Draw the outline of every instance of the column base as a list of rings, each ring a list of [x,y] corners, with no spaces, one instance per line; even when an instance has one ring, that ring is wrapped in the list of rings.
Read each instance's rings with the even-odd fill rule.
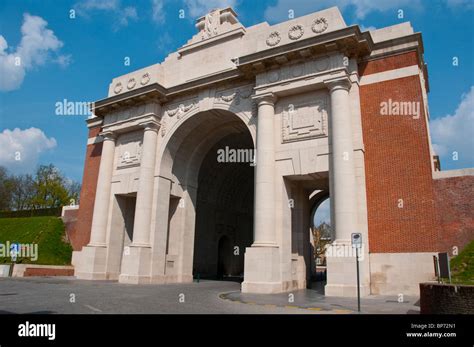
[[[348,241],[337,240],[326,250],[327,272],[327,283],[325,287],[325,296],[353,297],[357,297],[357,270],[355,250]],[[361,297],[370,295],[370,283],[368,271],[368,260],[365,253],[362,248],[359,255],[359,269],[360,291]]]
[[[134,246],[131,244],[129,254],[123,256],[122,260],[121,273],[119,276],[118,281],[121,283],[138,284],[147,284],[151,283],[151,278],[150,274],[151,268],[151,247]]]
[[[85,246],[80,253],[76,253],[74,258],[75,274],[74,272],[75,277],[79,279],[92,280],[107,280],[106,271],[106,265],[107,249],[106,247],[90,246]]]
[[[153,276],[150,281],[150,283],[155,284],[164,284],[183,283],[193,283],[193,276],[191,275],[161,275],[159,276]]]
[[[279,293],[284,291],[284,287],[280,275],[280,253],[278,247],[250,247],[246,249],[244,271],[244,281],[241,288],[243,293]]]

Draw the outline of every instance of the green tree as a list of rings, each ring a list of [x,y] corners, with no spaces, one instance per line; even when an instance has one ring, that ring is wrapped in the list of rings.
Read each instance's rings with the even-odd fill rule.
[[[69,205],[78,205],[80,197],[81,185],[78,181],[69,181],[67,182],[66,187],[68,192],[69,198]]]
[[[11,182],[11,199],[10,210],[24,210],[32,208],[32,202],[35,192],[34,182],[33,177],[29,174],[25,174],[23,175],[11,176],[10,180]]]
[[[33,208],[49,208],[58,207],[70,204],[69,194],[66,185],[66,181],[58,169],[51,164],[49,165],[40,165],[36,172],[34,180],[34,195],[32,201]]]
[[[319,226],[311,228],[312,233],[313,237],[314,255],[315,262],[319,257],[324,261],[324,255],[326,250],[326,246],[331,242],[331,227],[327,222],[322,222]]]
[[[10,176],[9,175],[7,169],[1,166],[0,167],[0,211],[9,210],[11,205],[12,199],[12,193],[13,183]]]

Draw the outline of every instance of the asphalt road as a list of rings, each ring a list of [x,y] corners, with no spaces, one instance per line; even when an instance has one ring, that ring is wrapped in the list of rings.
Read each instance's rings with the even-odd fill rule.
[[[313,290],[294,291],[291,302],[288,293],[268,295],[241,294],[239,283],[223,281],[203,281],[188,284],[142,285],[122,284],[110,281],[91,281],[77,280],[72,277],[30,277],[26,278],[0,278],[0,313],[91,314],[210,314],[345,314],[356,313],[357,308],[355,299],[326,297]],[[419,309],[416,305],[416,298],[408,298],[402,303],[397,302],[396,298],[378,297],[362,298],[362,313],[418,313]]]

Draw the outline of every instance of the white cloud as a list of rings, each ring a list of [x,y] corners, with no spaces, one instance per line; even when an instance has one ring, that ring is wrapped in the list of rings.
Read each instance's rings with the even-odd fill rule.
[[[170,45],[171,47],[173,43],[173,39],[172,37],[168,32],[164,32],[158,37],[157,42],[157,48],[159,51],[168,52],[170,49]]]
[[[121,14],[119,21],[120,25],[123,26],[127,26],[129,21],[130,20],[134,20],[138,19],[138,17],[137,12],[135,7],[126,7],[122,9]]]
[[[329,8],[335,6],[339,8],[342,13],[346,8],[351,7],[356,11],[354,13],[356,18],[363,19],[369,12],[376,11],[384,12],[390,10],[413,8],[418,8],[421,4],[421,0],[393,0],[389,1],[373,0],[321,0],[317,1],[295,0],[278,0],[276,4],[268,7],[265,11],[265,19],[271,22],[277,22],[290,19],[288,17],[288,12],[290,9],[294,11],[295,17],[301,16],[315,11]]]
[[[27,71],[33,69],[34,67],[43,65],[49,60],[64,65],[69,62],[70,56],[59,55],[58,52],[63,44],[55,35],[53,31],[47,28],[47,22],[40,17],[30,15],[25,12],[23,23],[21,29],[22,38],[15,50],[9,48],[6,39],[0,34],[0,77],[0,91],[9,91],[17,89],[21,86]],[[56,54],[56,58],[52,57]]]
[[[473,9],[474,7],[474,2],[471,0],[447,0],[447,6],[450,7],[461,7],[466,10],[467,9]]]
[[[152,0],[152,17],[153,21],[159,24],[161,24],[165,22],[165,14],[163,10],[164,4],[164,0]]]
[[[120,0],[85,0],[75,4],[73,7],[76,11],[79,16],[86,18],[90,18],[93,14],[102,13],[112,13],[115,17],[115,21],[114,30],[117,30],[121,27],[127,26],[130,20],[137,20],[138,16],[136,8],[132,6],[123,7]]]
[[[189,12],[189,16],[194,19],[204,15],[208,13],[211,9],[220,8],[225,8],[230,6],[235,9],[237,4],[237,0],[185,0],[185,4]]]
[[[458,161],[456,164],[464,167],[469,166],[474,167],[474,86],[471,86],[470,91],[462,96],[461,101],[453,115],[447,115],[443,117],[432,120],[430,126],[434,151],[441,157],[441,164],[453,161],[453,152],[458,152]]]
[[[85,0],[75,4],[73,7],[79,15],[88,17],[92,11],[115,11],[120,7],[119,0]]]
[[[367,27],[363,25],[360,25],[360,30],[363,32],[368,31],[372,31],[377,29],[377,28],[373,26],[369,26]]]
[[[0,134],[0,165],[5,167],[10,171],[14,173],[21,173],[32,172],[36,167],[40,155],[45,151],[56,147],[57,143],[55,139],[47,137],[42,130],[33,127],[28,129],[22,130],[16,127],[14,130],[6,129]]]

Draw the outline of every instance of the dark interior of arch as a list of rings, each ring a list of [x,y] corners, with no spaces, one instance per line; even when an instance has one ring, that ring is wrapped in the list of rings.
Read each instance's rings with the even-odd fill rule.
[[[253,241],[253,210],[254,188],[254,167],[248,162],[218,162],[218,150],[227,148],[236,150],[240,149],[253,150],[253,141],[246,128],[239,132],[233,133],[219,140],[209,151],[204,158],[199,171],[198,182],[194,250],[193,273],[195,277],[218,279],[239,279],[243,274],[245,248],[250,246]]]

